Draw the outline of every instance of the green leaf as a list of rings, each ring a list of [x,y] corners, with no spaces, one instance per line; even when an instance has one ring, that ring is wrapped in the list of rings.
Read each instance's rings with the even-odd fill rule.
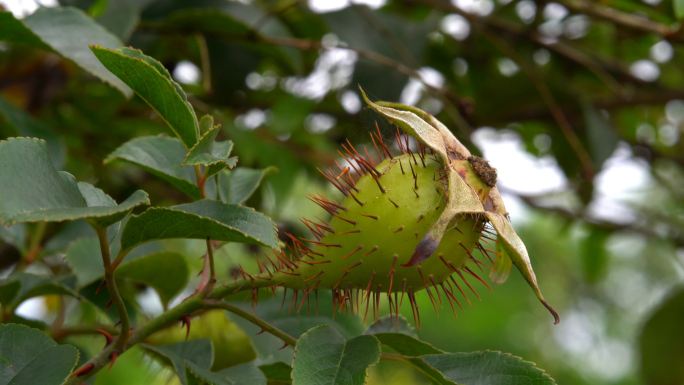
[[[140,14],[143,8],[154,0],[119,0],[117,1],[106,1],[106,7],[97,18],[98,22],[121,39],[125,41],[131,36],[140,19]]]
[[[287,364],[281,361],[270,364],[262,365],[258,367],[266,377],[269,385],[286,385],[291,383],[291,374],[292,368]]]
[[[677,19],[684,19],[684,0],[673,0],[673,6],[675,15]]]
[[[72,271],[76,276],[77,282],[77,287],[82,288],[94,282],[104,275],[104,270],[100,253],[101,253],[98,239],[95,237],[85,237],[73,241],[66,250],[65,258]]]
[[[116,271],[116,280],[129,280],[145,284],[155,289],[159,295],[162,303],[166,304],[187,285],[189,278],[189,268],[185,259],[182,255],[171,251],[161,251],[126,259]],[[77,278],[77,285],[80,289],[94,282],[103,277],[104,273],[98,240],[93,237],[77,239],[67,249],[65,258]]]
[[[535,365],[511,354],[493,351],[485,351],[469,353],[448,353],[422,356],[422,361],[430,367],[439,372],[445,378],[459,385],[554,385],[555,381],[542,370]]]
[[[165,136],[146,136],[133,139],[120,146],[105,159],[105,164],[118,160],[126,161],[141,167],[146,171],[170,183],[180,191],[195,199],[199,198],[200,194],[195,182],[195,173],[193,168],[181,165],[185,156],[185,148],[180,140]]]
[[[40,331],[22,325],[12,324],[0,325],[0,385],[61,385],[67,378],[78,362],[79,354],[75,347],[68,345],[58,345],[52,340]]]
[[[128,98],[132,95],[131,89],[106,69],[89,50],[89,46],[94,44],[115,49],[124,45],[119,39],[78,9],[70,7],[41,7],[36,12],[21,20],[10,20],[11,14],[3,13],[0,19],[0,40],[23,43],[39,46],[47,46],[64,57],[73,61],[80,67],[116,88]]]
[[[127,279],[138,282],[143,283],[152,287],[157,291],[163,304],[165,305],[186,287],[189,277],[189,268],[185,259],[182,255],[169,251],[163,251],[136,258],[123,264],[116,270],[116,279]]]
[[[639,340],[641,375],[645,383],[652,385],[671,385],[684,383],[684,336],[681,332],[681,328],[684,323],[684,289],[680,286],[674,289],[651,314],[643,327]]]
[[[192,364],[187,364],[186,368],[190,384],[205,385],[266,385],[266,376],[254,365],[250,363],[233,366],[214,373],[208,369]]]
[[[24,44],[39,47],[45,47],[45,43],[37,36],[27,28],[21,20],[15,18],[11,12],[7,11],[0,11],[0,40],[9,41],[20,44]]]
[[[335,329],[327,325],[323,325],[312,329],[302,335],[297,342],[294,355],[292,377],[294,383],[298,385],[364,385],[368,367],[378,362],[380,357],[380,348],[378,340],[374,336],[364,335],[347,340]]]
[[[178,343],[158,346],[146,344],[142,344],[141,347],[161,358],[173,367],[180,380],[183,385],[189,385],[186,369],[189,365],[193,365],[198,368],[207,369],[211,367],[213,360],[213,348],[211,342],[205,339],[199,339]]]
[[[92,50],[105,67],[117,76],[129,86],[158,113],[176,135],[182,140],[186,147],[191,148],[197,141],[199,133],[198,122],[194,111],[181,87],[174,81],[169,73],[161,63],[137,50],[129,48],[111,49],[100,46],[93,46]]]
[[[15,273],[0,281],[0,304],[8,306],[16,306],[25,300],[33,297],[51,294],[62,294],[80,298],[80,295],[73,289],[75,281],[73,276],[52,277],[21,272]]]
[[[66,157],[64,143],[63,139],[59,137],[48,127],[43,123],[30,115],[23,110],[13,105],[0,96],[0,114],[13,129],[16,135],[34,137],[38,137],[46,140],[50,156],[55,165],[59,166],[63,165]],[[0,20],[2,14],[0,12]]]
[[[438,354],[443,352],[429,344],[418,339],[412,326],[402,317],[396,318],[389,316],[377,321],[369,327],[365,334],[374,336],[384,345],[398,353],[408,357],[415,357],[430,354]]]
[[[220,126],[210,123],[211,127],[202,136],[198,141],[188,152],[183,162],[184,165],[197,166],[207,166],[206,177],[209,177],[226,168],[231,169],[235,167],[237,163],[237,157],[230,157],[233,146],[233,141],[223,141],[219,142],[215,141],[216,137],[220,131]],[[202,119],[205,120],[206,116]]]
[[[228,380],[230,384],[241,385],[266,385],[267,381],[266,377],[254,363],[246,363],[244,364],[236,365],[219,371],[218,373]]]
[[[264,169],[237,168],[229,172],[223,172],[218,175],[218,191],[221,200],[227,203],[234,204],[242,204],[249,199],[256,190],[267,175],[278,170],[274,167],[269,167]]]
[[[141,214],[132,216],[127,222],[122,234],[122,248],[127,249],[144,242],[156,239],[182,238],[189,239],[207,239],[257,244],[275,248],[278,243],[274,224],[268,217],[250,208],[209,200],[202,200],[191,203],[168,207],[152,207]]]
[[[605,116],[589,103],[583,104],[583,111],[587,135],[587,145],[591,156],[593,165],[596,169],[600,169],[606,160],[613,154],[619,143],[620,138],[610,119]]]
[[[32,138],[11,138],[0,142],[0,195],[0,223],[5,225],[22,222],[57,221],[87,219],[104,226],[111,224],[119,220],[137,206],[149,204],[148,196],[144,191],[138,190],[122,203],[118,205],[102,191],[87,183],[77,183],[72,175],[56,170],[50,161],[44,140]]]

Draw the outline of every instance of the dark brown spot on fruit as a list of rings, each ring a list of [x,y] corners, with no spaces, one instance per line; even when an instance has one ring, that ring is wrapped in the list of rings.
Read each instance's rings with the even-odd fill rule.
[[[482,181],[484,183],[489,187],[493,187],[496,185],[497,175],[496,169],[490,166],[488,162],[484,159],[480,157],[476,156],[470,156],[468,160],[472,167],[475,172]]]

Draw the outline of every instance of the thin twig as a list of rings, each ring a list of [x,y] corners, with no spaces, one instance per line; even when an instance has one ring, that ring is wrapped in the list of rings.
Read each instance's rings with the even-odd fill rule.
[[[286,344],[294,347],[296,343],[296,339],[285,332],[270,324],[256,315],[244,310],[237,306],[224,301],[209,300],[204,302],[207,307],[223,309],[235,314],[242,318],[259,327],[264,331],[282,340]]]
[[[179,322],[183,317],[192,315],[195,312],[206,308],[206,304],[202,298],[194,297],[190,297],[185,301],[157,316],[138,329],[132,334],[123,348],[117,352],[121,354],[131,347],[142,342],[154,333]],[[274,284],[267,278],[254,277],[254,279],[248,281],[242,280],[214,289],[206,298],[218,300],[235,293],[262,287],[268,287]],[[80,384],[103,368],[109,362],[109,358],[114,349],[114,343],[106,347],[81,367],[89,367],[92,363],[92,368],[86,373],[77,377],[72,377],[63,385],[76,385]]]
[[[560,0],[559,2],[574,12],[583,13],[587,15],[607,21],[611,23],[642,32],[654,33],[665,38],[671,38],[676,37],[679,41],[682,36],[674,36],[679,32],[679,28],[675,28],[649,19],[640,15],[623,12],[614,8],[600,4],[600,2],[580,0]]]
[[[115,276],[115,270],[111,262],[109,243],[107,235],[106,228],[99,226],[95,228],[99,242],[104,269],[104,275],[105,281],[111,300],[117,311],[120,321],[120,333],[118,337],[113,343],[114,351],[119,353],[123,351],[129,336],[130,326],[130,322],[127,310],[124,302],[119,291]]]
[[[530,80],[549,110],[551,115],[558,125],[563,135],[570,146],[573,150],[580,163],[583,173],[585,180],[592,180],[595,172],[590,155],[580,140],[573,128],[570,122],[545,82],[532,66],[518,54],[514,48],[507,44],[507,42],[486,31],[482,31],[484,36],[495,46],[507,56],[514,60]]]

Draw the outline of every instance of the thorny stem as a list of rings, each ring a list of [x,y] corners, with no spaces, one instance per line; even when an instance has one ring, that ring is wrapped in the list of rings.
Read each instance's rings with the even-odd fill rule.
[[[106,331],[113,335],[118,335],[118,330],[110,325],[100,325],[98,326],[84,326],[62,327],[53,330],[51,333],[52,338],[56,341],[60,341],[67,337],[71,336],[80,335],[98,335],[102,333],[98,329]]]
[[[212,291],[216,280],[215,275],[215,268],[213,252],[213,246],[209,237],[206,240],[206,246],[207,252],[205,256],[205,261],[202,272],[202,279],[197,290],[197,294],[204,298]],[[194,168],[196,176],[196,183],[200,193],[201,198],[204,199],[206,195],[205,190],[205,184],[207,179],[206,172],[202,170],[201,166],[197,165]],[[208,276],[205,280],[205,275],[207,272],[208,268]]]
[[[226,310],[237,315],[255,325],[260,327],[264,331],[282,340],[286,344],[290,346],[295,346],[296,342],[296,339],[285,332],[270,324],[256,315],[245,310],[235,305],[222,301],[209,300],[205,301],[205,305],[212,308],[218,308]]]
[[[212,291],[216,281],[215,274],[215,267],[213,251],[213,246],[211,242],[210,238],[206,238],[206,244],[207,252],[205,256],[205,261],[202,272],[202,279],[198,287],[197,292],[200,296],[205,297]],[[205,275],[208,273],[208,276]]]
[[[197,311],[210,308],[202,298],[196,297],[190,297],[185,301],[154,318],[138,329],[134,331],[120,350],[116,350],[120,354],[122,354],[131,347],[142,342],[147,338],[154,333],[178,322],[182,317],[190,315]],[[273,283],[266,279],[255,278],[254,280],[246,280],[236,281],[230,284],[216,288],[207,297],[216,300],[242,291],[271,286]],[[78,377],[72,377],[63,385],[78,385],[95,374],[110,362],[110,356],[115,350],[115,343],[106,347],[94,357],[81,367],[85,367],[92,364],[92,369]]]
[[[115,279],[115,267],[111,261],[109,242],[107,236],[106,228],[99,226],[94,226],[98,237],[104,269],[105,282],[112,302],[115,306],[120,319],[120,331],[119,335],[113,344],[113,352],[119,353],[123,351],[129,337],[130,323],[128,313],[123,300],[120,294],[117,283]]]

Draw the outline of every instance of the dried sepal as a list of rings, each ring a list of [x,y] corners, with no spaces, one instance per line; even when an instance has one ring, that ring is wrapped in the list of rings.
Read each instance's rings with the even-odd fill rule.
[[[544,300],[524,244],[511,225],[502,199],[495,186],[496,173],[484,160],[474,157],[443,124],[433,116],[417,108],[394,103],[370,101],[361,89],[363,100],[374,110],[406,132],[435,151],[440,156],[448,176],[448,191],[447,202],[442,213],[416,248],[409,262],[403,266],[415,266],[428,259],[438,247],[445,231],[450,225],[466,214],[485,216],[497,233],[497,250],[495,262],[490,273],[490,279],[496,283],[502,283],[508,276],[511,265],[515,265],[531,287],[537,297],[553,316],[555,323],[559,322],[559,314]],[[469,173],[463,166],[462,160],[468,161],[473,172]],[[478,175],[477,182],[469,181],[468,175]]]

